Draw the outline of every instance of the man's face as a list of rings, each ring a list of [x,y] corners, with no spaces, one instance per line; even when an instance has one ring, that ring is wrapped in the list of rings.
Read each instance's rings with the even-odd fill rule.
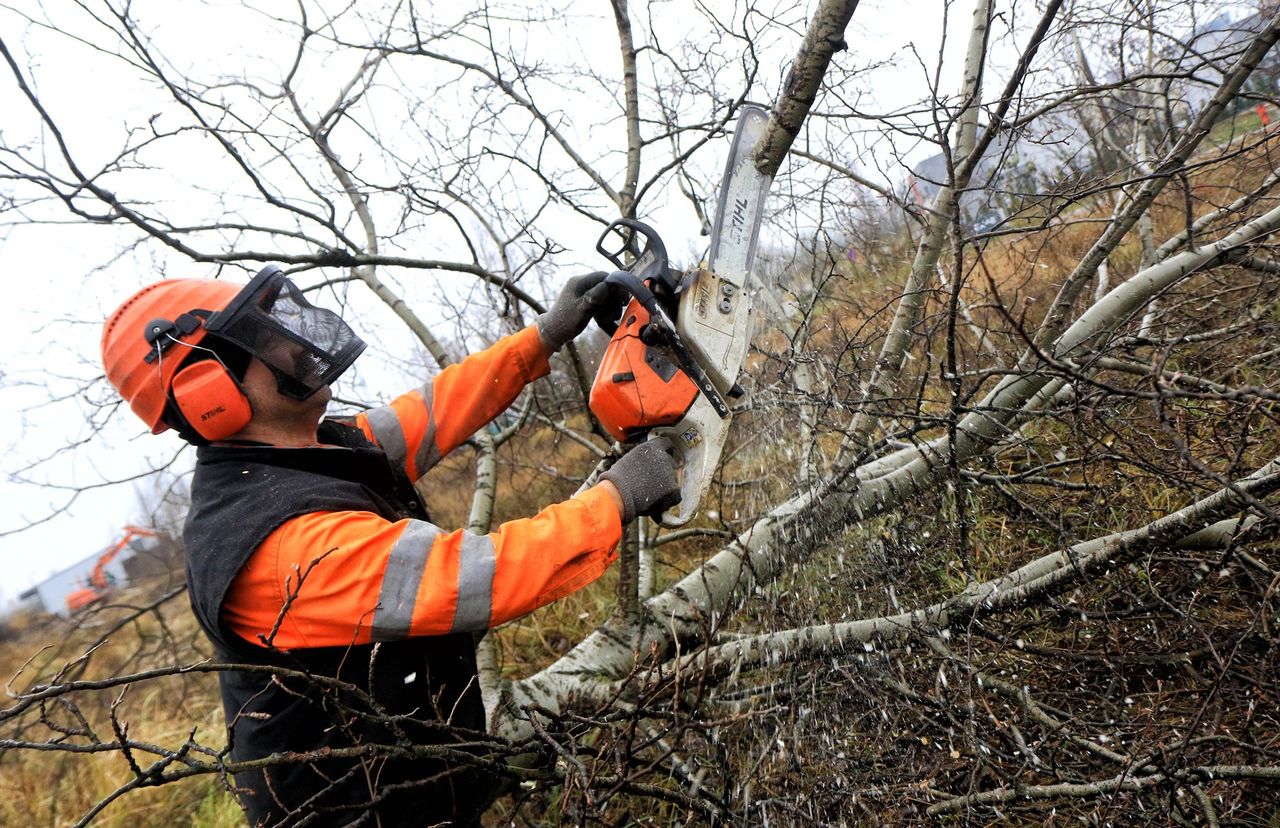
[[[253,352],[260,360],[278,369],[284,376],[277,376],[277,383],[286,382],[290,390],[296,389],[295,397],[305,395],[308,386],[295,378],[314,378],[325,373],[331,365],[322,360],[315,352],[293,340],[278,336],[262,337]]]
[[[253,409],[253,420],[259,423],[290,424],[313,429],[324,415],[327,404],[332,396],[331,389],[326,384],[304,400],[297,400],[284,395],[279,392],[275,375],[267,365],[255,357],[251,359],[242,382]]]

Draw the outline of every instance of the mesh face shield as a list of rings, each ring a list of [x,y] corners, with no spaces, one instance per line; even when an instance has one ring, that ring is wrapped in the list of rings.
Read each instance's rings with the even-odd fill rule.
[[[279,392],[294,399],[305,399],[338,378],[367,346],[335,312],[312,305],[279,268],[268,265],[226,307],[211,316],[206,326],[209,333],[238,345],[268,366],[275,376]]]

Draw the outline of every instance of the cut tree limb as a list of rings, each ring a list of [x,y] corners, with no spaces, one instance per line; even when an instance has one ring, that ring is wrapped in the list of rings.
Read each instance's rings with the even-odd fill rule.
[[[822,0],[811,19],[801,46],[791,66],[764,134],[757,145],[754,153],[757,170],[770,179],[777,174],[812,107],[834,54],[847,48],[844,33],[858,4],[858,0]]]

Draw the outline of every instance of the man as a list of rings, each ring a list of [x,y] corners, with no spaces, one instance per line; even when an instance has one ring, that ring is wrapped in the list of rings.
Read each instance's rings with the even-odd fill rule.
[[[108,379],[155,434],[171,428],[199,447],[185,537],[191,605],[220,659],[243,668],[218,674],[233,760],[244,764],[234,774],[240,800],[252,825],[425,825],[470,823],[489,800],[492,786],[456,753],[422,747],[459,744],[469,731],[484,731],[472,635],[569,594],[597,579],[613,559],[623,523],[668,508],[680,499],[671,457],[654,442],[629,452],[587,492],[483,536],[432,525],[411,483],[511,403],[527,382],[549,373],[548,359],[611,303],[601,273],[573,278],[537,323],[442,371],[427,385],[349,420],[323,419],[332,383],[366,347],[336,313],[313,306],[278,268],[267,267],[244,287],[219,280],[165,280],[142,289],[112,314],[104,328],[102,350]]]

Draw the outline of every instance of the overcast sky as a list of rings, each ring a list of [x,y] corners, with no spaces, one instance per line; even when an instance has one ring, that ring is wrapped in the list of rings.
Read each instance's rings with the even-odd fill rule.
[[[7,290],[0,304],[0,341],[5,351],[0,377],[0,423],[5,451],[0,489],[0,559],[4,564],[0,600],[9,599],[36,581],[112,543],[126,522],[143,519],[135,484],[102,485],[104,481],[125,479],[170,461],[175,475],[189,470],[193,457],[172,434],[151,438],[133,417],[112,416],[100,435],[92,432],[85,420],[101,416],[104,384],[85,384],[99,374],[98,341],[101,321],[120,299],[153,277],[135,252],[117,260],[122,238],[114,229],[74,224],[23,225],[10,214],[0,214],[0,268]],[[94,135],[119,136],[126,126],[143,126],[160,92],[127,68],[72,40],[30,27],[11,10],[0,6],[0,37],[19,57],[24,73],[33,65],[41,96],[64,122],[77,149],[88,155]],[[915,55],[931,61],[938,53],[943,15],[938,0],[863,0],[847,37],[857,62],[886,64],[867,77],[867,100],[889,109],[924,97],[927,77]],[[214,67],[232,73],[238,61],[267,75],[294,46],[265,28],[248,27],[234,12],[240,4],[183,2],[134,3],[133,10],[173,57],[199,73]],[[365,389],[385,383],[391,392],[411,383],[410,361],[418,349],[386,310],[368,302],[352,321],[372,343],[357,375]],[[33,135],[33,119],[8,72],[0,76],[0,127],[9,143]],[[675,255],[696,250],[703,244],[687,214],[673,207],[651,213]],[[973,7],[965,1],[952,9],[952,34],[941,82],[948,92],[959,85],[958,58]],[[617,63],[617,45],[608,35],[613,21],[602,16],[594,18],[602,37],[585,36],[577,54],[597,67]],[[586,265],[603,266],[593,258],[594,234],[584,235],[579,246],[559,257],[567,276]],[[798,34],[779,37],[777,76],[798,45]],[[188,169],[168,158],[169,176],[215,175],[210,170]],[[166,275],[206,275],[207,268],[172,264]],[[417,305],[417,311],[436,324],[448,316],[439,309]],[[180,181],[156,178],[156,195],[179,190]],[[457,303],[467,284],[459,278],[444,291]],[[565,43],[531,44],[564,59]],[[604,4],[580,3],[569,8],[591,15]],[[678,193],[653,199],[655,206],[681,203]],[[84,278],[100,266],[110,278]],[[448,129],[448,118],[437,118],[437,129]],[[107,152],[119,143],[103,140]],[[61,0],[43,4],[56,10]]]

